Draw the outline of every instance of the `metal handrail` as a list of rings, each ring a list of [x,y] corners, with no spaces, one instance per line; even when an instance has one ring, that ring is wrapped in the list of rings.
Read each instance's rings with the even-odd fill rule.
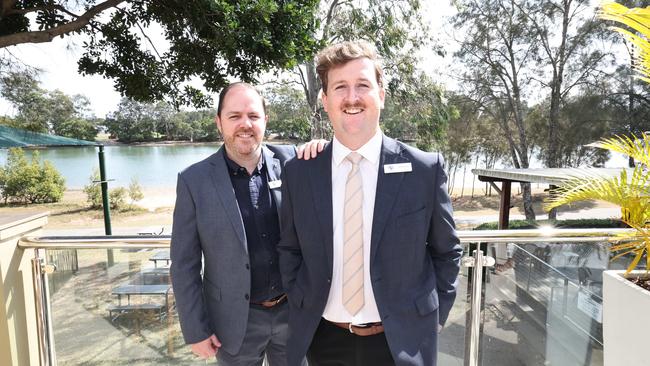
[[[511,230],[458,231],[458,236],[461,243],[532,243],[563,244],[569,242],[599,242],[610,241],[620,235],[634,233],[635,229],[568,229],[541,228],[537,229]],[[33,249],[37,250],[46,249],[142,249],[169,248],[171,240],[171,235],[128,235],[122,236],[112,235],[110,236],[56,236],[24,237],[18,240],[18,247],[25,249]],[[484,266],[492,266],[484,262],[482,251],[474,251],[474,275],[471,312],[472,318],[470,327],[471,349],[469,357],[466,361],[466,365],[478,365],[480,361],[479,350],[479,340],[481,289],[481,276]],[[51,324],[50,313],[47,298],[44,299],[45,304],[40,303],[37,307],[37,317],[42,320],[39,326],[39,340],[42,366],[56,365],[56,358],[53,348],[53,342],[51,328],[47,329],[47,324]],[[37,258],[34,262],[35,280],[46,286],[46,274],[41,274],[42,262]],[[35,298],[40,299],[48,290],[44,288],[35,283]]]
[[[540,243],[559,244],[578,241],[583,242],[600,242],[610,240],[623,233],[633,233],[635,229],[556,229],[552,228],[546,229],[506,230],[462,230],[457,232],[461,243],[473,243],[478,242],[501,243],[515,242],[522,243]],[[58,236],[24,237],[19,240],[18,246],[23,249],[112,249],[145,248],[159,248],[169,247],[171,235],[130,235],[121,236],[113,235],[111,236]]]

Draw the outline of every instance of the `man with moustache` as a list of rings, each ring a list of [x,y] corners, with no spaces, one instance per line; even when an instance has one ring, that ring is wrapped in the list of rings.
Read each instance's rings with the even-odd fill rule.
[[[432,366],[436,364],[437,334],[446,320],[456,295],[456,281],[462,252],[455,230],[443,159],[439,154],[420,151],[383,135],[378,125],[385,94],[381,67],[373,47],[365,42],[345,42],[325,48],[317,57],[317,70],[322,83],[322,101],[333,127],[334,139],[321,154],[311,160],[293,160],[287,163],[283,172],[280,256],[280,267],[290,307],[288,363],[297,366],[306,354],[310,366],[334,365],[343,366],[421,365]]]
[[[261,145],[268,118],[264,99],[252,85],[239,82],[228,85],[220,93],[216,119],[216,123],[225,143],[215,154],[189,167],[179,174],[171,244],[171,278],[183,336],[193,353],[205,359],[217,356],[220,365],[261,365],[265,356],[271,366],[286,365],[287,320],[288,314],[287,297],[281,283],[276,247],[279,238],[280,180],[281,168],[286,160],[297,155],[293,146]],[[305,155],[313,154],[322,144],[310,143]]]

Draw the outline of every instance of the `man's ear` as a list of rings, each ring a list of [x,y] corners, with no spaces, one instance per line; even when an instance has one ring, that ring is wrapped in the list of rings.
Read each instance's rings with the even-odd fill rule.
[[[325,112],[328,112],[327,107],[327,96],[325,92],[321,89],[320,95],[322,100],[323,108]]]
[[[380,105],[380,109],[384,109],[385,95],[385,89],[382,87],[381,86],[379,91]]]
[[[215,118],[215,123],[220,134],[222,134],[221,121],[219,116],[218,114]]]

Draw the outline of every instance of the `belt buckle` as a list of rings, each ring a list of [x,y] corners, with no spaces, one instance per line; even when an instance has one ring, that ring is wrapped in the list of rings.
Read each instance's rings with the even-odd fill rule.
[[[348,329],[352,334],[356,334],[353,330],[352,328],[353,326],[359,328],[368,328],[372,326],[372,324],[370,323],[358,324],[354,324],[351,322],[349,323],[348,324]]]

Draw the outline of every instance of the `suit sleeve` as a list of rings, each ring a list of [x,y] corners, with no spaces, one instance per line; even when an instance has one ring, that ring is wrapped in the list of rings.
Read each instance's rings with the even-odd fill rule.
[[[201,272],[202,266],[202,251],[198,232],[196,216],[196,208],[190,191],[182,175],[179,174],[177,184],[177,195],[173,218],[173,223],[170,253],[171,265],[171,277],[178,314],[183,335],[186,343],[191,344],[206,340],[212,333],[209,324],[204,302]]]
[[[455,229],[451,200],[447,190],[447,176],[444,170],[444,161],[441,155],[438,155],[438,161],[435,165],[434,194],[434,209],[427,239],[429,252],[433,262],[436,274],[439,303],[439,323],[444,326],[456,296],[457,279],[462,251]]]
[[[282,279],[283,287],[288,294],[290,294],[296,279],[298,271],[302,263],[302,253],[300,248],[294,220],[293,204],[290,189],[291,183],[286,166],[282,173],[282,191],[281,226],[281,238],[277,248],[279,253],[279,265]]]

